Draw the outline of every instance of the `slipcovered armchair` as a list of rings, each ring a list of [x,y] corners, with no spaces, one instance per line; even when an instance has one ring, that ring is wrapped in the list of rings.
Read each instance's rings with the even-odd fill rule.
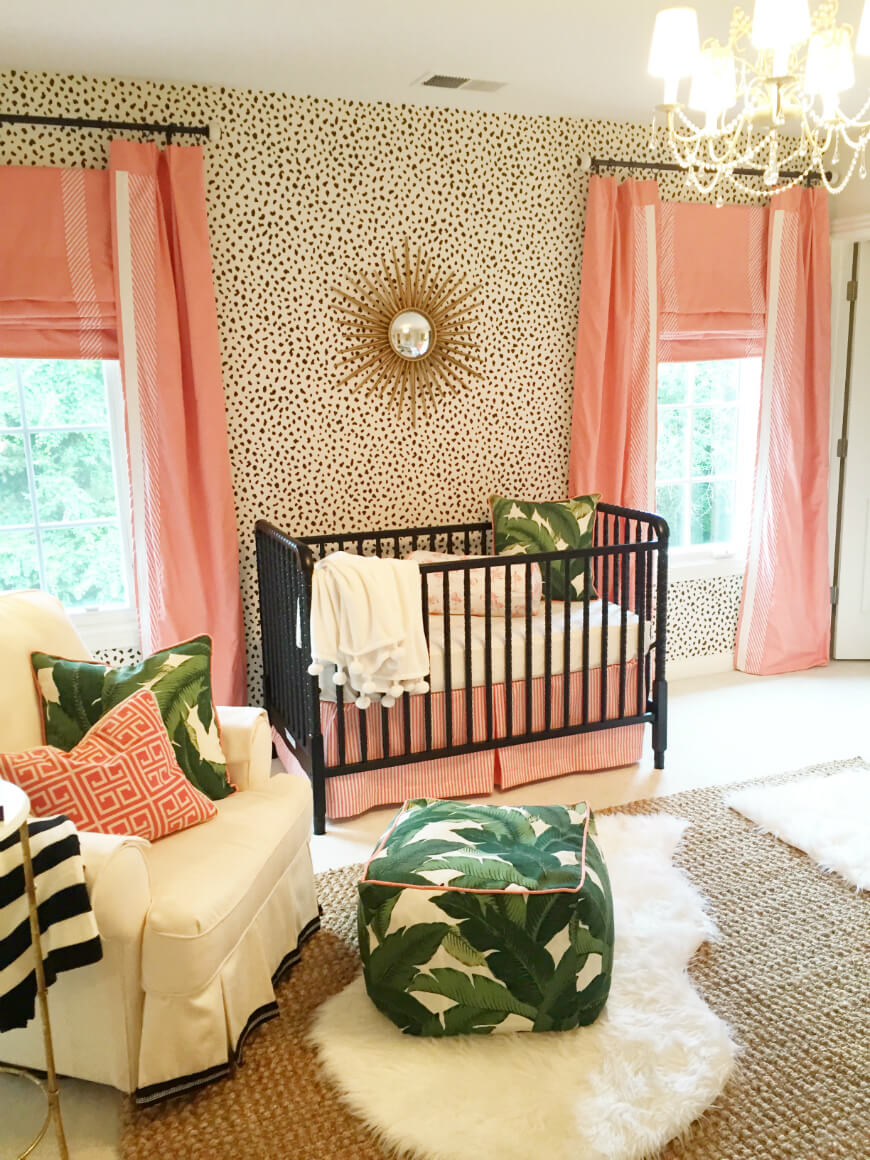
[[[302,942],[319,924],[309,846],[312,814],[311,792],[307,779],[283,774],[271,778],[271,733],[264,711],[253,707],[217,708],[228,775],[240,791],[216,803],[217,818],[152,843],[139,838],[80,832],[88,888],[103,946],[102,961],[61,975],[48,992],[57,1072],[114,1086],[145,1104],[227,1074],[252,1029],[278,1013],[273,984],[297,960]],[[73,659],[91,659],[59,602],[44,592],[0,593],[0,752],[17,752],[42,744],[40,713],[30,665],[30,652],[40,651]],[[45,1066],[38,1014],[27,1028],[0,1034],[0,1062],[36,1068]]]

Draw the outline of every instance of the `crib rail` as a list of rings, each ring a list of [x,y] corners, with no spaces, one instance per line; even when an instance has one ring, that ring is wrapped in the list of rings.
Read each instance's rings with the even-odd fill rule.
[[[324,832],[326,777],[650,721],[656,766],[663,767],[667,719],[665,664],[668,528],[660,516],[600,503],[596,513],[592,547],[532,555],[494,557],[491,526],[485,522],[294,538],[262,520],[256,528],[266,706],[272,721],[312,779],[315,796],[315,832]],[[418,549],[484,557],[421,565],[423,625],[428,647],[439,642],[443,661],[443,689],[401,699],[391,711],[376,705],[347,717],[344,686],[335,686],[334,734],[327,745],[322,732],[318,680],[309,675],[311,577],[316,561],[336,549],[397,559]],[[552,580],[557,571],[575,569],[588,579],[579,595],[568,586],[565,602],[553,601]],[[455,585],[462,616],[436,616],[429,611],[430,595],[438,594],[446,610]],[[472,648],[473,622],[483,620],[483,672],[475,671]],[[484,615],[471,617],[472,577],[482,579]],[[523,617],[512,617],[512,577],[518,573],[524,601]],[[531,599],[536,567],[543,582],[542,610],[532,618]],[[597,642],[593,642],[593,588],[602,598]],[[543,642],[536,647],[535,630],[543,620]],[[563,631],[554,631],[557,603]]]

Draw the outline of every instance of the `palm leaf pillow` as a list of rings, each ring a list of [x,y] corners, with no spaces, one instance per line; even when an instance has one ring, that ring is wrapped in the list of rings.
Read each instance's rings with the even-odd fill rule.
[[[232,794],[235,788],[228,780],[213,701],[210,676],[211,639],[204,635],[158,652],[136,664],[113,668],[99,663],[73,661],[38,652],[30,654],[41,705],[45,743],[66,751],[72,750],[102,715],[142,688],[150,689],[155,697],[179,765],[190,782],[213,801]]]
[[[534,554],[591,547],[596,507],[600,494],[578,496],[563,502],[530,502],[493,495],[489,498],[492,512],[495,552],[499,554]],[[570,589],[571,600],[581,596],[588,582],[590,598],[596,595],[592,585],[590,561],[580,558],[551,562],[549,572],[551,597],[556,600],[566,600]]]

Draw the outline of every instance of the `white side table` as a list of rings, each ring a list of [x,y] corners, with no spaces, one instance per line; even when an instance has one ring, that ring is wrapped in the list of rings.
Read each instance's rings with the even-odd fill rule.
[[[18,1157],[23,1160],[35,1150],[47,1132],[49,1125],[53,1120],[61,1160],[68,1160],[69,1155],[62,1122],[53,1050],[42,952],[28,827],[29,799],[23,791],[13,784],[0,779],[0,841],[17,830],[20,838],[31,933],[31,943],[34,955],[38,998],[42,1022],[46,1068],[46,1081],[41,1081],[25,1070],[9,1067],[0,1067],[1,1072],[27,1077],[44,1091],[48,1105],[45,1119],[39,1131],[31,1143]]]

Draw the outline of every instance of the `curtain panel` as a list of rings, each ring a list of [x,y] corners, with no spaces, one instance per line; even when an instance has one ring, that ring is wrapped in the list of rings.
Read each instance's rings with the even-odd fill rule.
[[[749,544],[737,636],[736,667],[749,673],[770,674],[826,665],[829,659],[830,611],[827,514],[829,463],[829,406],[831,339],[830,247],[827,194],[821,189],[794,188],[774,198],[769,208],[767,287],[768,312],[763,362],[755,482]]]
[[[580,298],[569,475],[571,495],[599,491],[609,501],[644,509],[654,505],[658,363],[762,356],[762,385],[750,536],[734,664],[749,673],[784,672],[827,663],[830,620],[827,567],[828,404],[830,368],[830,258],[826,194],[820,190],[793,189],[773,198],[767,208],[659,202],[657,183],[590,177]]]
[[[571,496],[599,492],[606,501],[646,510],[653,505],[655,460],[658,309],[656,270],[658,187],[655,182],[623,182],[595,176],[590,177],[580,299],[569,467],[569,487]]]
[[[245,655],[236,530],[217,324],[206,215],[202,149],[172,146],[161,152],[155,145],[116,141],[111,146],[109,171],[3,167],[0,176],[0,357],[120,359],[124,386],[138,610],[143,649],[150,652],[206,632],[213,638],[213,687],[220,702],[234,704],[246,701]]]

